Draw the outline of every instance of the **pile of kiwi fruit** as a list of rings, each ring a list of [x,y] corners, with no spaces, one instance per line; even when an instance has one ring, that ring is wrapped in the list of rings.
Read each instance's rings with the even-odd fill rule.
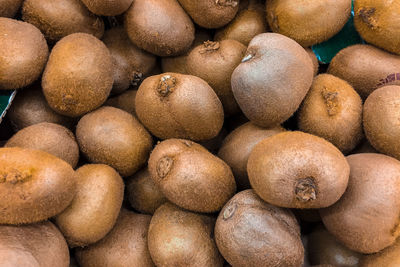
[[[0,118],[0,266],[15,267],[339,267],[400,267],[400,43],[400,1],[385,0],[91,0],[0,0],[0,94],[16,91],[5,117]],[[315,46],[327,42],[351,24],[365,42],[341,48],[328,63],[322,61]]]

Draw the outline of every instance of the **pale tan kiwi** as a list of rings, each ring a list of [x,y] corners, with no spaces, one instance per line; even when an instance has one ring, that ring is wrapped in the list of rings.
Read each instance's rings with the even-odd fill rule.
[[[400,240],[397,240],[393,245],[377,253],[369,255],[364,256],[362,260],[361,261],[359,266],[364,267],[376,267],[380,266],[391,267],[396,267],[400,265],[400,259],[398,255],[399,255],[400,251]]]
[[[104,105],[107,106],[111,106],[125,111],[129,113],[133,116],[136,117],[135,105],[135,101],[137,90],[128,90],[119,95],[115,96],[109,98]]]
[[[81,0],[86,6],[89,10],[95,14],[105,16],[115,16],[120,15],[126,11],[127,11],[131,4],[132,4],[133,0]]]
[[[23,0],[0,0],[0,17],[6,17],[13,18],[22,4]]]

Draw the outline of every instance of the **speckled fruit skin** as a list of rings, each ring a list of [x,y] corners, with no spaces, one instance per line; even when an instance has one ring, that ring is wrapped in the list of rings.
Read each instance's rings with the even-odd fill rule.
[[[105,16],[115,16],[120,15],[126,11],[127,11],[131,4],[132,4],[133,0],[82,0],[82,1],[86,6],[89,10],[95,14]]]
[[[11,18],[14,17],[21,5],[24,0],[0,0],[0,17],[7,17]]]
[[[314,68],[314,76],[316,76],[318,74],[319,70],[319,63],[318,59],[315,54],[311,48],[307,48],[305,49],[306,51],[309,55],[312,61]]]
[[[396,243],[389,247],[377,253],[369,255],[364,256],[360,263],[360,267],[375,267],[379,266],[392,267],[396,267],[400,265],[400,258],[398,257],[400,250],[400,242],[396,240]]]

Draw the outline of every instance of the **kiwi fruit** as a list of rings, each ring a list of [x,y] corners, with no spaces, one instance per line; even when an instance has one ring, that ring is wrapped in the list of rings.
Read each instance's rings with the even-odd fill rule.
[[[377,0],[354,0],[354,24],[356,29],[364,40],[369,43],[395,54],[400,54],[400,39],[399,37],[400,31],[399,17],[400,3],[397,1]]]
[[[19,131],[6,142],[5,147],[17,147],[41,150],[57,157],[68,163],[75,169],[79,159],[79,148],[74,135],[70,130],[60,125],[44,122],[27,127]]]
[[[306,51],[309,55],[312,61],[314,68],[314,76],[316,76],[318,74],[319,70],[319,63],[318,59],[315,54],[311,48],[307,48],[305,49]]]
[[[274,33],[264,33],[258,35],[252,39],[247,49],[246,54],[241,63],[233,72],[231,80],[233,93],[236,100],[244,114],[254,123],[262,127],[272,127],[280,124],[289,119],[298,108],[306,95],[312,83],[313,75],[313,68],[311,60],[308,54],[301,46],[291,39],[282,35]]]
[[[153,214],[157,208],[166,202],[167,200],[159,188],[154,182],[151,178],[149,171],[147,167],[146,167],[136,173],[131,177],[128,178],[126,185],[127,197],[130,204],[134,209],[142,213],[149,214]]]
[[[132,4],[133,0],[81,0],[86,6],[89,10],[95,14],[105,16],[115,16],[120,15],[126,11],[127,11],[131,4]]]
[[[68,35],[79,32],[91,34],[98,38],[102,37],[104,33],[104,23],[102,19],[90,12],[80,0],[53,0],[50,2],[47,0],[25,0],[22,9],[22,19],[40,29],[48,41],[53,43]]]
[[[283,127],[277,126],[272,128],[266,129],[257,126],[250,122],[247,122],[230,133],[225,139],[218,153],[218,157],[225,161],[232,169],[237,185],[238,189],[242,190],[251,188],[247,173],[247,164],[248,158],[255,145],[262,141],[264,139],[284,131]]]
[[[123,209],[122,209],[120,213],[113,229],[102,239],[100,241],[85,248],[80,248],[76,249],[75,255],[80,266],[83,267],[122,266],[154,267],[147,245],[147,235],[150,222],[152,216],[139,214]]]
[[[121,208],[124,194],[124,183],[120,175],[112,168],[106,165],[100,164],[88,164],[77,169],[76,174],[77,179],[76,194],[70,206],[61,213],[56,216],[56,223],[71,247],[82,246],[86,246],[96,242],[103,238],[113,227],[116,221]]]
[[[63,211],[71,202],[75,194],[76,179],[74,171],[70,165],[64,161],[52,155],[42,151],[14,147],[12,148],[0,148],[0,224],[18,224],[38,222],[49,218]]]
[[[217,30],[214,39],[215,41],[228,40],[230,39],[238,41],[247,46],[250,42],[252,38],[261,33],[267,32],[268,28],[265,16],[265,5],[258,0],[251,0],[247,7],[240,11],[238,13],[236,16],[229,24],[222,28]]]
[[[0,70],[0,91],[5,90],[18,89],[29,85],[39,78],[43,70],[48,59],[49,53],[48,47],[45,39],[42,33],[34,26],[28,23],[8,18],[0,17],[0,66],[2,66]]]
[[[113,70],[114,74],[114,82],[112,92],[118,94],[126,90],[131,86],[137,89],[144,77],[149,74],[156,64],[156,57],[153,55],[140,49],[131,42],[123,27],[119,27],[113,28],[105,32],[103,39],[103,41],[108,48],[111,54],[113,60],[114,66]]]
[[[0,17],[4,17],[13,18],[16,14],[22,4],[22,2],[25,0],[0,0]]]
[[[235,16],[238,11],[239,5],[239,0],[199,0],[195,1],[187,0],[178,0],[179,2],[185,10],[191,17],[196,24],[204,28],[210,29],[222,27],[229,23]]]
[[[107,106],[111,106],[125,111],[129,113],[133,116],[136,117],[135,105],[135,101],[137,90],[128,90],[119,95],[109,98],[104,105]]]
[[[192,266],[201,267],[216,266],[223,267],[223,260],[216,246],[213,235],[215,222],[215,218],[205,215],[198,214],[184,210],[170,203],[165,203],[156,210],[151,220],[148,233],[148,247],[152,258],[156,266],[161,267],[174,266],[187,267]]]
[[[388,85],[380,88],[374,91],[367,99],[364,104],[363,115],[363,123],[365,135],[372,146],[380,152],[386,154],[400,160],[400,145],[398,142],[398,137],[400,133],[399,118],[400,113],[397,106],[400,104],[400,86],[394,85]]]
[[[313,232],[309,235],[308,242],[308,253],[311,264],[330,264],[334,266],[341,267],[358,267],[362,254],[352,251],[337,241],[327,230],[322,227],[316,227]]]
[[[320,210],[322,220],[328,231],[338,240],[352,250],[361,253],[375,253],[393,244],[400,234],[399,227],[400,201],[398,196],[400,193],[400,161],[385,155],[369,153],[354,154],[347,157],[351,171],[347,190],[340,200],[330,207]]]
[[[218,135],[223,125],[224,117],[222,104],[213,90],[204,80],[195,76],[172,73],[166,73],[150,77],[145,79],[139,88],[136,95],[135,104],[137,116],[147,129],[154,135],[161,139],[176,138],[183,138],[197,141],[208,140]]]
[[[380,266],[391,267],[395,267],[400,266],[400,259],[398,255],[399,255],[400,251],[400,240],[397,240],[393,245],[377,253],[369,255],[367,255],[363,257],[359,266],[364,267],[376,267]]]
[[[345,80],[350,83],[363,99],[365,99],[375,90],[380,87],[387,85],[400,85],[400,75],[399,71],[400,67],[400,56],[394,55],[369,45],[359,44],[342,49],[332,60],[328,69],[328,73]]]
[[[334,145],[323,139],[313,135],[301,132],[286,132],[277,134],[265,139],[256,145],[250,154],[248,161],[247,168],[249,179],[253,189],[263,200],[271,204],[281,207],[307,209],[328,207],[338,201],[345,191],[348,183],[350,169],[345,157]]]
[[[69,267],[70,259],[67,243],[58,229],[50,222],[46,221],[46,222],[28,225],[13,226],[9,225],[0,225],[0,258],[1,266],[44,267],[50,267],[54,266],[61,267]]]
[[[298,121],[299,129],[303,131],[316,135],[325,139],[332,143],[344,153],[348,153],[353,150],[363,137],[362,120],[362,100],[355,90],[346,81],[329,74],[320,74],[315,78],[311,87],[299,111]]]
[[[79,117],[97,108],[103,104],[109,96],[113,83],[113,65],[111,56],[106,46],[102,42],[92,35],[84,33],[75,33],[67,36],[60,40],[53,48],[42,78],[42,88],[47,101],[51,108],[60,114],[71,117]]]
[[[221,101],[226,115],[237,114],[240,110],[233,95],[231,87],[231,77],[234,70],[240,63],[246,51],[246,47],[238,41],[232,40],[224,40],[219,42],[207,41],[193,49],[187,57],[186,63],[188,74],[196,76],[207,82],[214,90]]]
[[[294,216],[290,210],[279,208],[264,202],[255,194],[253,190],[245,190],[235,195],[224,207],[219,214],[215,227],[215,239],[219,250],[223,256],[231,265],[236,267],[257,266],[273,267],[282,266],[288,266],[299,267],[303,265],[304,249],[300,236],[300,227]]]
[[[135,0],[125,14],[124,24],[127,34],[134,44],[147,51],[158,56],[177,56],[185,53],[190,47],[194,39],[194,35],[195,29],[192,21],[176,0]]]
[[[351,0],[318,0],[310,2],[299,0],[267,0],[266,7],[267,19],[271,30],[289,37],[293,39],[304,47],[308,47],[320,43],[329,39],[338,33],[344,26],[350,18],[351,8]]]
[[[76,130],[76,136],[81,152],[93,163],[100,163],[109,165],[118,171],[123,177],[130,176],[140,169],[147,160],[153,143],[151,135],[147,131],[139,122],[137,119],[127,112],[113,107],[102,107],[82,117],[78,123]]]

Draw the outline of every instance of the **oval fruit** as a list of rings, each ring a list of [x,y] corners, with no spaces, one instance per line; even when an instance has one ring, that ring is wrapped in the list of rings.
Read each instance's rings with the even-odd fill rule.
[[[82,0],[82,1],[86,6],[89,10],[95,14],[105,16],[116,16],[121,14],[128,10],[133,1],[134,0]]]

